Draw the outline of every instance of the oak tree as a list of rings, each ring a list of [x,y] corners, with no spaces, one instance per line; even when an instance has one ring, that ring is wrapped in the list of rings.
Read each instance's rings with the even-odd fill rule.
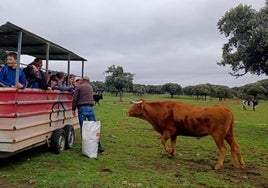
[[[268,75],[268,1],[266,1],[266,6],[261,9],[257,11],[250,6],[241,4],[238,6],[227,11],[223,17],[218,21],[217,25],[219,30],[221,34],[223,34],[228,38],[228,42],[223,45],[222,60],[217,64],[223,66],[230,65],[232,69],[231,75],[238,77],[238,76],[242,76],[248,73],[259,75],[263,74]]]

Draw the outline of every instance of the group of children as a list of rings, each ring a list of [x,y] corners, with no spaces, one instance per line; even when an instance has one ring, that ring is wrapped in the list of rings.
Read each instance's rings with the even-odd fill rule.
[[[20,89],[27,88],[36,88],[46,90],[57,90],[73,92],[75,87],[80,84],[80,79],[75,80],[75,75],[72,74],[66,77],[64,72],[58,72],[54,75],[48,74],[42,71],[42,59],[37,58],[31,63],[23,69],[19,69],[19,79],[16,85],[16,81],[17,55],[14,51],[7,54],[7,58],[6,65],[1,68],[0,75],[0,87],[15,87]]]

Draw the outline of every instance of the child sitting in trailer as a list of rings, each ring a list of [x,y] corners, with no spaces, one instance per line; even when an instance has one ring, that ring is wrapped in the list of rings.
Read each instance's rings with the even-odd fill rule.
[[[48,83],[48,89],[51,90],[59,90],[58,83],[58,79],[56,75],[51,75],[49,80]]]
[[[17,55],[15,52],[11,52],[7,54],[7,64],[1,69],[0,74],[0,87],[15,87],[21,89],[25,87],[26,85],[26,79],[24,74],[22,70],[19,69],[19,77],[17,85],[16,82],[16,77],[17,59]]]
[[[64,72],[57,72],[56,75],[58,79],[58,87],[60,91],[66,91],[73,92],[74,90],[74,86],[72,85],[67,86],[65,82],[65,76]]]
[[[74,74],[70,74],[68,77],[68,74],[65,78],[65,82],[66,86],[71,86],[75,87],[75,80],[76,78]]]

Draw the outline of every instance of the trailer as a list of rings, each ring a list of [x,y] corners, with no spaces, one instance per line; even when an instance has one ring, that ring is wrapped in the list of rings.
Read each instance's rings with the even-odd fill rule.
[[[68,92],[36,89],[19,89],[8,87],[0,87],[0,158],[4,158],[25,150],[45,144],[58,154],[64,150],[72,148],[75,143],[75,129],[79,127],[78,118],[72,115],[72,93]],[[56,44],[11,23],[8,22],[0,27],[0,49],[17,52],[17,69],[20,69],[20,55],[28,55],[46,60],[46,72],[48,72],[49,60],[58,61],[67,61],[67,73],[69,76],[70,70],[70,65],[71,61],[81,61],[81,76],[83,76],[85,59],[70,51]],[[18,82],[18,73],[16,76],[16,82]]]

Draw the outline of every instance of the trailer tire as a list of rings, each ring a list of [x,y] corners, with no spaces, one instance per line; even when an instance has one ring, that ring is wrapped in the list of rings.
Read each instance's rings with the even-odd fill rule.
[[[58,154],[62,152],[65,148],[66,141],[65,137],[65,133],[63,129],[56,129],[55,131],[54,129],[51,139],[51,148],[54,153]]]
[[[75,143],[75,132],[73,126],[69,125],[67,125],[63,128],[66,136],[66,149],[70,149],[74,147]]]

